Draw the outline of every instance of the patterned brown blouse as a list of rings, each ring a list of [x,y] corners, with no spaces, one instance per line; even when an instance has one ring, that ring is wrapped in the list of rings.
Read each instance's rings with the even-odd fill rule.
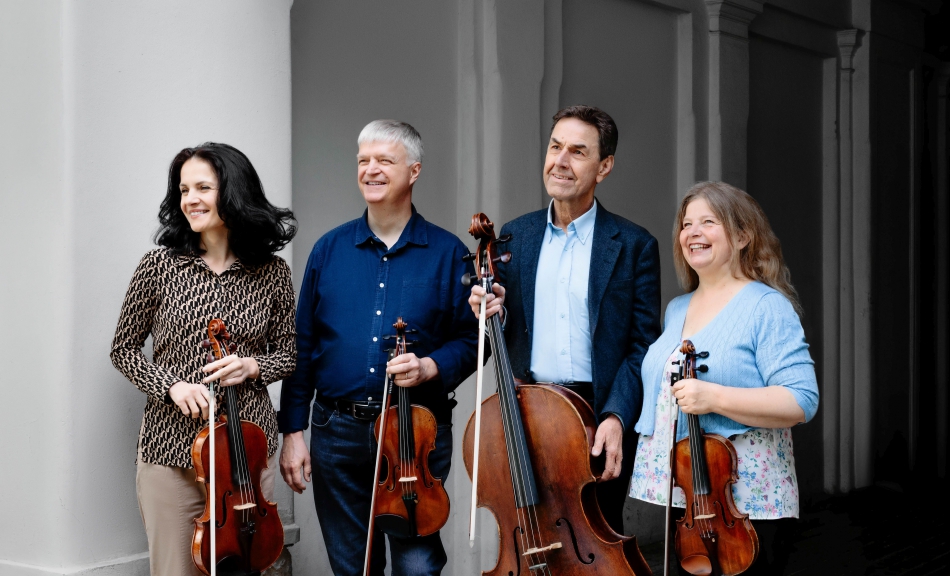
[[[276,452],[278,445],[275,413],[265,386],[289,375],[294,370],[296,358],[294,296],[289,266],[278,256],[260,267],[245,267],[239,260],[220,275],[214,273],[199,256],[173,256],[167,248],[150,250],[142,259],[132,278],[120,314],[110,356],[114,365],[147,396],[139,440],[139,453],[143,462],[191,469],[190,446],[205,422],[185,416],[167,395],[171,385],[180,381],[200,384],[206,351],[199,345],[207,336],[207,322],[216,317],[223,319],[240,356],[254,356],[260,367],[260,378],[238,385],[242,419],[250,420],[261,426],[267,436],[269,454]],[[149,333],[153,338],[153,360],[147,359],[141,350]],[[220,408],[224,396],[219,394],[217,404]]]

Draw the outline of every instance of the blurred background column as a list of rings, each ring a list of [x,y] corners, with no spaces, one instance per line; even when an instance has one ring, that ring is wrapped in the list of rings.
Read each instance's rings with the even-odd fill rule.
[[[0,404],[1,505],[10,521],[0,537],[0,572],[6,576],[112,574],[147,575],[147,546],[135,494],[135,449],[145,396],[113,368],[108,356],[119,308],[133,271],[152,241],[171,159],[180,149],[207,141],[229,142],[247,154],[261,175],[269,200],[283,207],[291,204],[290,0],[228,0],[140,2],[38,0],[0,3],[0,220],[0,378],[5,399]]]

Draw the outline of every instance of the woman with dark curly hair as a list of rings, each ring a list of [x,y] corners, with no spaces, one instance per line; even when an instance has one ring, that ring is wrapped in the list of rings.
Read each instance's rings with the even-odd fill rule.
[[[749,515],[762,546],[758,559],[746,574],[782,575],[788,551],[783,527],[799,514],[799,495],[790,428],[813,418],[818,406],[818,389],[814,368],[799,317],[801,311],[779,243],[758,203],[747,193],[723,182],[701,182],[691,188],[682,200],[673,225],[674,261],[681,284],[687,293],[672,300],[666,310],[663,335],[650,346],[642,364],[644,403],[635,430],[640,433],[629,496],[665,506],[670,469],[671,429],[671,403],[676,402],[683,413],[697,415],[704,432],[729,437],[737,452],[739,480],[731,488],[738,512]],[[692,340],[698,352],[708,352],[707,373],[669,385],[681,359],[680,346],[684,339]],[[672,493],[672,506],[684,508],[685,495],[678,486]],[[681,413],[676,441],[685,437],[688,428]]]
[[[190,451],[192,440],[207,422],[209,402],[208,383],[215,380],[218,386],[238,386],[241,418],[257,423],[268,437],[268,469],[262,474],[261,485],[266,498],[272,497],[277,460],[277,432],[275,412],[265,386],[290,374],[295,366],[294,296],[288,264],[274,253],[290,242],[297,230],[292,211],[273,206],[266,198],[257,172],[244,154],[227,144],[209,143],[179,151],[169,167],[167,191],[159,212],[160,227],[155,238],[161,248],[150,250],[141,260],[133,276],[121,310],[111,352],[112,363],[147,396],[138,442],[136,491],[149,545],[152,576],[200,574],[191,557],[191,543],[195,519],[204,511],[205,486],[196,482]],[[206,338],[209,320],[223,318],[237,352],[205,366],[201,341]],[[147,336],[154,340],[151,361],[142,351]]]

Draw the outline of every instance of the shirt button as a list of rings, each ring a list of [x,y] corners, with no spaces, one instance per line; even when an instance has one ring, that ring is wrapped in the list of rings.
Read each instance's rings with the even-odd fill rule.
[[[376,313],[377,315],[381,315],[381,311],[378,310]]]
[[[372,373],[376,372],[375,371],[375,368],[370,368],[369,372],[370,371]]]
[[[373,341],[376,342],[378,341],[378,338],[377,337],[373,337]]]
[[[387,261],[388,259],[385,255],[382,259],[383,261]]]
[[[566,349],[562,349],[560,353],[562,355],[566,355]]]
[[[563,313],[559,316],[562,318],[566,317],[565,316],[565,314]]]
[[[384,283],[380,283],[379,286],[381,288],[385,287],[384,286]]]
[[[372,401],[373,399],[372,397],[368,397],[368,401]]]
[[[565,283],[566,279],[565,278],[561,278],[563,279],[560,279],[560,283]]]

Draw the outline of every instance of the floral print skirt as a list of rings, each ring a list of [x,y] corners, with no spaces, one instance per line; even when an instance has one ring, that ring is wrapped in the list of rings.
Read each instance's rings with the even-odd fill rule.
[[[737,471],[739,478],[732,488],[734,501],[739,511],[747,514],[754,520],[799,517],[799,493],[792,446],[792,437],[790,428],[772,429],[757,428],[731,438],[738,457]],[[640,435],[629,493],[630,497],[665,506],[670,474],[669,459],[672,433],[670,376],[678,367],[671,363],[681,358],[676,350],[668,359],[662,387],[657,399],[654,435]],[[672,506],[685,508],[685,496],[682,488],[674,487],[672,495]],[[686,428],[682,420],[678,427]]]

